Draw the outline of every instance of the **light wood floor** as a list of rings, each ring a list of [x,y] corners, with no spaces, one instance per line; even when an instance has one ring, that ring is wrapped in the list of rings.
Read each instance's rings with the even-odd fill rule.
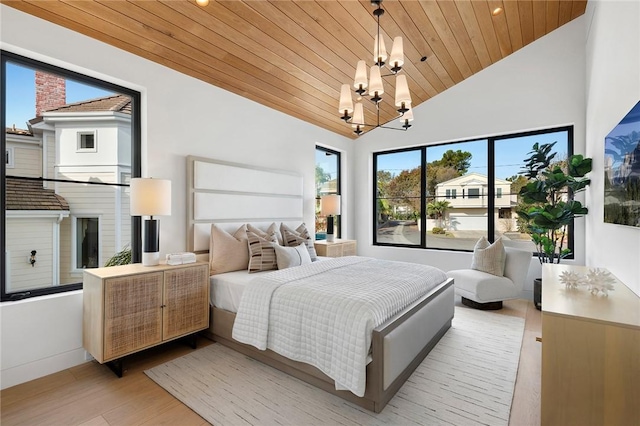
[[[181,342],[172,342],[126,358],[124,378],[119,379],[105,366],[92,361],[0,392],[0,422],[3,426],[16,425],[83,425],[87,426],[120,425],[207,425],[204,420],[149,379],[142,371],[190,352],[192,348]],[[530,301],[517,300],[505,302],[501,314],[526,318],[525,331],[510,420],[512,426],[540,425],[540,379],[541,345],[534,339],[541,334],[541,316]],[[204,338],[198,338],[198,348],[212,343]]]

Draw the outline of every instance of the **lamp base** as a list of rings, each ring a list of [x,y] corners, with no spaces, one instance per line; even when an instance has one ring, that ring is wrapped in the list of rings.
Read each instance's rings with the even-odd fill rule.
[[[335,236],[335,234],[327,234],[326,237],[326,241],[329,242],[334,242]]]
[[[159,263],[160,257],[159,252],[143,252],[142,255],[142,262],[143,266],[154,266],[159,265]]]

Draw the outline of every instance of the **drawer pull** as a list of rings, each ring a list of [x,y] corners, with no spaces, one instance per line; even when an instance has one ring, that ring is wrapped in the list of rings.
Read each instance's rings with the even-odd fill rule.
[[[535,338],[536,342],[542,342],[542,337],[537,337]]]

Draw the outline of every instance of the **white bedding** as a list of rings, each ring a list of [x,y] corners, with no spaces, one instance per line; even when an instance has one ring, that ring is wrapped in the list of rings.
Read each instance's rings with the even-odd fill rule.
[[[243,292],[246,286],[251,280],[257,276],[271,272],[269,271],[249,274],[247,270],[228,272],[210,276],[210,285],[211,305],[231,312],[236,313],[238,309]]]
[[[366,367],[373,329],[448,278],[443,271],[429,266],[359,257],[343,257],[261,275],[250,281],[245,287],[233,328],[233,338],[240,342],[252,345],[262,350],[270,349],[290,359],[311,364],[336,381],[336,389],[347,389],[359,396],[363,396],[366,384]]]

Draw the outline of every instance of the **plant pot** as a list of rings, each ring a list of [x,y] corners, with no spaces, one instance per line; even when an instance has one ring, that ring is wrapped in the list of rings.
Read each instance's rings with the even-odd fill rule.
[[[537,278],[535,279],[534,280],[534,292],[533,296],[534,302],[536,309],[541,310],[542,304],[542,278]]]

